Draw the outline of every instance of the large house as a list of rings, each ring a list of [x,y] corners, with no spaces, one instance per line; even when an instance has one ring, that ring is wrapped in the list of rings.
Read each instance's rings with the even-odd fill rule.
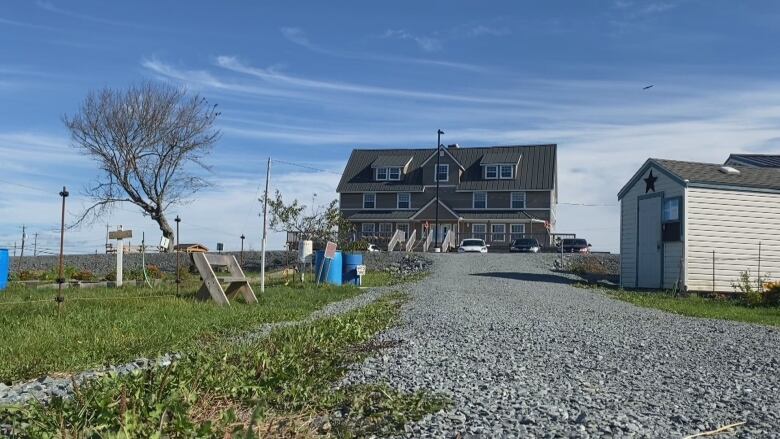
[[[471,237],[484,239],[493,246],[508,247],[512,240],[521,237],[535,237],[544,245],[551,245],[550,234],[555,228],[557,196],[557,169],[556,144],[543,145],[478,147],[461,147],[454,145],[439,148],[405,149],[353,149],[338,187],[341,213],[353,224],[353,238],[377,242],[388,240],[399,230],[412,242],[410,246],[419,250],[429,233],[435,238],[432,248],[452,231],[453,243]],[[438,207],[436,201],[437,182],[439,187]],[[437,209],[439,230],[435,232]]]
[[[618,194],[621,205],[621,285],[630,288],[671,289],[698,291],[731,292],[743,273],[748,272],[755,287],[759,279],[780,279],[780,166],[780,156],[732,154],[724,165],[717,164],[654,159],[648,159]]]

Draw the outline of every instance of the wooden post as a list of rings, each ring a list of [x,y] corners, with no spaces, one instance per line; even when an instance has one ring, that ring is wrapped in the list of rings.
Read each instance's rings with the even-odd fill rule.
[[[712,293],[715,293],[716,288],[715,283],[715,250],[713,250],[712,253]]]
[[[61,222],[60,239],[60,245],[58,269],[58,293],[56,299],[55,299],[58,305],[58,314],[61,310],[64,299],[62,295],[62,286],[65,281],[64,276],[64,226],[65,204],[65,200],[69,193],[64,185],[62,190],[59,194],[62,198]]]

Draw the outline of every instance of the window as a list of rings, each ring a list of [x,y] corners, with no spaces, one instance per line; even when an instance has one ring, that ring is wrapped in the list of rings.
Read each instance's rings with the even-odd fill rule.
[[[448,175],[449,177],[449,168],[448,164],[440,164],[438,167],[438,171],[436,177],[435,175],[435,180],[438,181],[447,181],[449,180]]]
[[[397,208],[400,209],[409,209],[410,207],[410,193],[398,193],[397,196]]]
[[[378,235],[381,237],[386,238],[390,238],[393,232],[392,223],[380,223],[379,226],[379,231]]]
[[[511,203],[510,207],[513,209],[525,209],[526,199],[526,192],[511,192]]]
[[[525,233],[525,224],[511,224],[510,227],[510,239],[512,240],[521,239]]]
[[[487,209],[487,192],[473,192],[473,209]]]
[[[377,168],[376,171],[376,180],[380,181],[389,179],[388,178],[388,169],[386,168]]]
[[[396,181],[400,180],[400,175],[401,173],[400,168],[395,167],[393,168],[389,168],[388,175],[389,180],[393,180]]]
[[[494,165],[487,165],[489,166],[485,166],[485,178],[488,179],[497,179],[498,177],[498,166]]]
[[[663,222],[677,221],[681,220],[680,219],[679,210],[680,198],[670,198],[664,200],[663,211]]]
[[[491,227],[492,241],[496,241],[501,242],[505,241],[506,224],[492,224]]]
[[[486,238],[486,224],[473,224],[472,227],[472,238],[485,240]]]
[[[364,193],[363,196],[363,208],[366,209],[374,209],[376,206],[376,194],[372,193]]]
[[[373,237],[375,233],[375,224],[373,223],[362,223],[361,230],[363,239],[364,238]]]
[[[662,213],[662,240],[665,242],[675,242],[680,241],[682,237],[681,216],[681,197],[676,197],[672,198],[664,199]]]
[[[512,179],[513,177],[513,166],[509,165],[501,165],[500,170],[500,178],[503,179]]]

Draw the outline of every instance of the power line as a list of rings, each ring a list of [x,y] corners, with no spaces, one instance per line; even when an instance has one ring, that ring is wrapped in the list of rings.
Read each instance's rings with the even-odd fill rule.
[[[340,176],[343,174],[341,173],[329,170],[318,168],[311,166],[282,160],[276,159],[272,159],[273,163],[274,162],[285,164],[315,171],[329,173]]]
[[[25,188],[42,192],[47,193],[51,193],[52,191],[37,187],[27,185],[9,181],[0,179],[0,183],[3,183],[11,185]]]

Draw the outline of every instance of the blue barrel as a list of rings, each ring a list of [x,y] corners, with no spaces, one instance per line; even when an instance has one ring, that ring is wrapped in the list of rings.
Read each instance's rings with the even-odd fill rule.
[[[347,253],[343,255],[343,263],[344,267],[343,274],[343,283],[346,284],[360,285],[360,278],[357,273],[357,266],[363,265],[363,253]]]
[[[9,254],[8,249],[0,249],[0,290],[4,290],[7,285],[9,273]]]
[[[326,282],[335,285],[342,285],[342,255],[340,251],[337,251],[333,259],[325,260],[324,256],[324,250],[320,250],[315,253],[315,258],[314,273],[315,277],[319,277],[319,282]],[[324,266],[322,266],[324,260],[325,262]],[[321,265],[323,269],[320,271]]]

